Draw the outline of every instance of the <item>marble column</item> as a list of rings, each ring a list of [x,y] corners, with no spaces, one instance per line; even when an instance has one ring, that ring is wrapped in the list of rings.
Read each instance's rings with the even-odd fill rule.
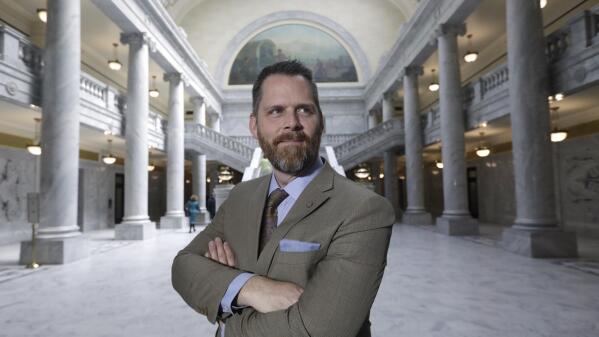
[[[502,243],[507,250],[533,257],[575,257],[577,253],[577,243],[575,233],[566,232],[559,228],[556,218],[556,208],[550,136],[550,117],[547,99],[548,95],[549,74],[545,49],[545,42],[541,10],[538,1],[530,0],[507,0],[507,30],[508,66],[510,74],[509,93],[511,117],[516,209],[516,218],[513,227],[504,231]]]
[[[367,124],[368,129],[370,129],[374,128],[377,124],[376,112],[374,111],[370,111],[368,117],[368,126]]]
[[[391,203],[395,210],[396,218],[399,219],[401,215],[401,211],[399,205],[398,194],[399,192],[397,172],[397,158],[393,150],[389,150],[384,152],[383,156],[384,160],[384,186],[385,196]],[[382,107],[382,111],[383,123],[393,119],[394,108],[392,102],[391,94],[387,94],[383,96]]]
[[[464,25],[452,25],[444,24],[439,27],[437,34],[439,61],[440,95],[439,100],[440,108],[442,147],[442,157],[444,166],[443,175],[444,210],[442,216],[437,219],[437,227],[440,232],[449,235],[478,235],[478,222],[470,216],[468,206],[466,167],[465,156],[465,139],[464,134],[465,130],[464,115],[462,107],[462,95],[460,73],[460,67],[457,40],[458,34],[462,35],[465,31]]]
[[[187,219],[183,210],[184,204],[184,165],[185,163],[184,152],[184,84],[181,74],[177,73],[169,73],[164,76],[164,80],[169,82],[170,86],[169,95],[169,111],[167,133],[167,206],[165,215],[160,220],[160,229],[181,229],[186,223]]]
[[[421,66],[410,66],[405,69],[403,78],[404,98],[404,124],[406,163],[407,208],[402,217],[402,223],[407,224],[428,225],[432,224],[431,214],[425,211],[424,204],[424,188],[422,150],[423,146],[422,142],[423,136],[419,109],[418,77],[424,73]]]
[[[211,127],[214,131],[221,132],[220,119],[221,116],[217,113],[211,113],[210,116],[211,123]]]
[[[36,240],[36,261],[41,264],[62,264],[85,257],[89,255],[77,224],[78,195],[79,151],[80,56],[80,43],[81,11],[79,1],[63,0],[48,1],[48,16],[44,62],[45,75],[43,79],[42,122],[41,143],[42,147],[41,162],[41,175],[38,241]],[[31,262],[31,241],[21,243],[20,263],[26,264]]]
[[[142,240],[154,237],[156,233],[155,223],[151,222],[148,215],[148,172],[147,167],[149,159],[148,148],[149,88],[148,78],[149,72],[149,52],[148,48],[149,38],[145,33],[123,33],[121,37],[121,43],[129,45],[129,51],[127,83],[127,101],[125,135],[126,141],[125,174],[125,192],[124,215],[122,223],[115,227],[115,240]]]
[[[211,219],[206,207],[206,200],[207,196],[206,189],[206,180],[207,176],[206,169],[206,155],[202,154],[192,154],[192,184],[193,194],[198,196],[200,207],[200,213],[198,217],[198,224],[208,224]],[[193,98],[192,101],[194,109],[193,122],[196,124],[206,125],[206,106],[203,97],[198,96]]]

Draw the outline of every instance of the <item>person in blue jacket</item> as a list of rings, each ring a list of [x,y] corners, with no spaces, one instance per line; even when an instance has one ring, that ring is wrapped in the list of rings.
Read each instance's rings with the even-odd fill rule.
[[[198,200],[198,196],[194,194],[195,195],[191,195],[190,199],[185,205],[185,210],[187,213],[189,217],[189,224],[190,226],[189,233],[197,231],[196,230],[195,225],[197,224],[198,220],[198,216],[200,213],[200,206]]]

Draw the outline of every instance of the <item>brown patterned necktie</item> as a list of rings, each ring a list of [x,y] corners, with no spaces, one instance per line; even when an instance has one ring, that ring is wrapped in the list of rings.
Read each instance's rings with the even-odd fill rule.
[[[266,201],[262,221],[260,234],[260,238],[259,253],[261,253],[265,245],[269,241],[274,230],[277,226],[277,208],[284,199],[288,197],[288,193],[282,189],[278,188],[269,195]]]

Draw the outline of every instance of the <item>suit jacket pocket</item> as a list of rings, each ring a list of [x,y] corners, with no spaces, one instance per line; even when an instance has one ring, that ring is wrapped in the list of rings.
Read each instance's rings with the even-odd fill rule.
[[[277,251],[276,259],[274,263],[279,264],[293,265],[297,264],[301,264],[314,263],[320,250],[312,250],[314,251],[298,252],[289,252]]]

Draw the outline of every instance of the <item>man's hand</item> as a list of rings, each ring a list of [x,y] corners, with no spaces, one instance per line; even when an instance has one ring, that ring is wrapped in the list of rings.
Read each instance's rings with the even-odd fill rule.
[[[222,264],[226,265],[230,267],[235,267],[236,263],[234,254],[230,246],[227,242],[223,242],[221,238],[217,237],[213,240],[209,241],[208,248],[209,249],[204,255],[204,256]]]
[[[261,313],[266,313],[286,309],[297,302],[303,292],[303,288],[293,283],[277,281],[261,276],[254,276],[247,281],[238,294],[237,304],[243,306],[250,306]]]

